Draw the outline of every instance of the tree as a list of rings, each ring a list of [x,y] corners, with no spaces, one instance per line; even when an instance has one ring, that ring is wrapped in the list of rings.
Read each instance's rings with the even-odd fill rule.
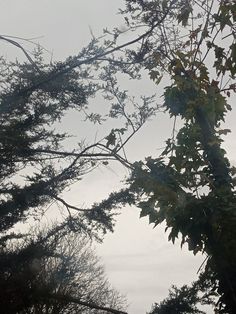
[[[149,30],[149,35],[133,49],[129,51],[129,56],[134,57],[149,72],[150,78],[158,85],[164,73],[171,83],[165,87],[163,109],[174,119],[173,136],[166,141],[166,147],[160,156],[153,158],[149,157],[143,162],[133,163],[133,173],[128,181],[129,186],[123,193],[132,197],[134,204],[141,208],[141,217],[149,216],[150,223],[157,225],[164,221],[169,231],[169,240],[174,242],[180,234],[182,238],[182,245],[187,244],[190,250],[195,254],[199,252],[207,254],[206,271],[211,274],[212,288],[216,286],[220,296],[219,309],[220,313],[236,313],[236,307],[236,233],[236,207],[234,169],[231,165],[222,146],[223,138],[230,130],[221,128],[226,112],[232,109],[228,99],[236,89],[235,79],[236,69],[235,16],[236,8],[235,1],[194,1],[187,0],[170,2],[173,9],[169,10],[169,1],[151,1],[127,0],[125,9],[121,10],[128,27],[132,30],[144,28]],[[160,15],[168,11],[168,16],[155,28]],[[176,130],[176,119],[181,119],[181,128]]]
[[[160,15],[151,29],[143,33],[129,42],[117,46],[117,42],[120,32],[117,28],[112,32],[104,30],[106,36],[102,46],[96,37],[76,56],[70,57],[63,62],[44,63],[40,49],[35,51],[32,58],[21,45],[7,36],[0,36],[0,38],[21,49],[27,58],[28,63],[8,62],[1,57],[1,84],[0,89],[1,109],[0,113],[1,129],[1,140],[0,147],[2,168],[0,175],[1,182],[0,197],[1,221],[0,232],[6,232],[17,223],[29,218],[32,213],[37,216],[38,212],[51,202],[60,202],[69,212],[68,217],[74,228],[93,224],[90,229],[100,228],[112,230],[112,213],[106,211],[103,202],[103,209],[95,204],[94,209],[86,210],[71,205],[60,196],[65,188],[79,179],[86,173],[102,162],[107,163],[108,159],[117,160],[127,167],[131,167],[124,153],[124,147],[129,140],[158,109],[153,102],[153,97],[143,97],[139,103],[129,97],[126,91],[119,90],[117,74],[123,74],[133,78],[139,78],[140,60],[130,55],[127,47],[144,40],[150,35],[152,30],[158,27],[171,12],[174,0]],[[59,122],[68,111],[77,110],[85,113],[85,117],[95,123],[100,123],[104,120],[100,114],[87,112],[88,100],[101,90],[105,98],[112,103],[109,114],[110,118],[121,118],[124,122],[123,127],[109,130],[108,135],[102,139],[87,145],[81,140],[72,151],[67,151],[64,144],[68,134],[60,133],[55,131],[55,124]],[[126,112],[127,103],[132,100],[134,111],[130,113]],[[126,56],[120,55],[125,48]],[[78,215],[71,215],[71,210]],[[39,169],[33,173],[32,169]],[[28,171],[29,175],[24,174]]]
[[[221,129],[221,125],[230,106],[227,100],[235,90],[234,82],[236,57],[235,52],[235,1],[204,1],[192,0],[155,1],[127,0],[125,8],[121,12],[125,18],[127,30],[136,31],[142,30],[142,34],[137,36],[135,40],[116,46],[121,31],[115,28],[112,39],[100,51],[96,40],[78,56],[69,59],[65,62],[49,66],[43,73],[32,70],[33,65],[28,66],[31,71],[25,75],[26,66],[8,76],[6,69],[2,97],[2,124],[6,132],[3,137],[8,140],[3,143],[3,169],[2,208],[2,231],[7,230],[18,221],[24,218],[28,209],[44,205],[50,200],[57,200],[67,207],[79,211],[59,197],[65,186],[76,179],[84,165],[90,165],[92,157],[116,158],[132,170],[128,188],[121,191],[82,215],[73,219],[73,226],[84,225],[84,219],[96,222],[96,226],[112,229],[112,222],[110,208],[119,203],[132,203],[141,208],[141,216],[149,216],[150,222],[156,225],[164,221],[170,231],[169,240],[175,241],[180,233],[182,237],[182,245],[187,244],[194,253],[203,252],[208,255],[206,269],[220,296],[219,309],[221,313],[236,313],[235,203],[234,180],[235,169],[231,166],[222,147],[222,135],[227,133],[229,129]],[[63,135],[55,135],[56,141],[52,141],[52,134],[40,126],[53,122],[62,116],[64,111],[75,104],[84,104],[88,96],[92,95],[98,86],[91,84],[89,89],[77,84],[80,77],[87,79],[90,73],[86,65],[98,67],[103,62],[108,62],[109,66],[104,66],[100,78],[108,80],[104,87],[108,100],[111,94],[118,101],[112,105],[110,116],[123,118],[134,134],[149,116],[148,110],[151,99],[144,99],[143,106],[139,106],[138,114],[127,115],[124,108],[128,98],[127,92],[119,90],[115,75],[118,71],[136,78],[139,70],[145,69],[156,84],[160,83],[163,72],[171,83],[165,87],[163,107],[175,121],[180,118],[183,126],[177,131],[174,124],[172,137],[166,141],[166,148],[160,156],[132,164],[119,155],[127,140],[120,140],[123,129],[111,130],[104,144],[97,143],[74,152],[57,151]],[[28,164],[39,161],[43,156],[44,160],[40,173],[27,178],[28,183],[21,187],[15,183],[6,183],[6,179],[18,170],[26,159]],[[67,166],[59,169],[51,162],[45,164],[45,155],[52,159],[63,156],[68,162]],[[24,131],[19,134],[16,143],[12,141],[11,130],[16,126]],[[98,153],[90,152],[94,147],[98,148]],[[41,113],[33,111],[38,105]],[[39,98],[44,106],[37,104]],[[44,95],[49,96],[44,103]],[[39,69],[44,67],[40,64]]]
[[[154,305],[152,310],[151,310],[150,314],[163,314],[167,313],[172,314],[176,313],[185,314],[189,313],[200,314],[204,314],[204,312],[199,310],[196,306],[196,305],[200,300],[195,293],[191,293],[193,292],[185,285],[179,289],[175,286],[172,287],[169,291],[169,297],[165,299],[158,304]]]
[[[84,244],[78,242],[78,248],[77,253],[68,257],[59,255],[55,251],[62,232],[69,234],[72,230],[79,235],[85,232],[92,237],[100,238],[100,234],[113,229],[113,215],[109,210],[106,214],[106,206],[94,205],[92,209],[79,208],[68,203],[60,195],[64,189],[74,182],[80,180],[83,175],[101,163],[111,159],[117,159],[126,164],[125,159],[112,149],[113,143],[107,138],[87,146],[82,142],[76,145],[75,150],[68,152],[63,146],[64,142],[68,136],[64,133],[55,132],[55,123],[61,120],[65,113],[70,110],[86,111],[88,98],[93,96],[100,87],[96,84],[89,82],[89,75],[86,69],[63,71],[65,64],[59,63],[44,65],[41,50],[35,51],[34,59],[30,59],[30,63],[8,62],[1,58],[1,85],[0,92],[1,103],[0,118],[1,122],[0,159],[1,165],[0,178],[1,182],[0,193],[0,213],[1,221],[0,228],[1,260],[0,264],[1,274],[0,283],[2,297],[2,305],[7,313],[44,312],[58,313],[62,311],[87,312],[92,313],[94,309],[101,312],[122,313],[114,308],[119,308],[119,296],[107,285],[102,268],[97,266],[97,262],[91,251],[87,250],[80,257],[85,259],[83,267],[87,267],[83,279],[79,278],[79,270],[75,264],[79,259],[79,250]],[[18,248],[15,244],[10,250],[8,242],[24,237],[20,234],[10,233],[18,222],[24,222],[32,217],[36,219],[43,216],[46,206],[55,201],[61,204],[68,212],[67,217],[53,231],[47,232],[52,235],[26,242]],[[68,266],[67,282],[55,283],[56,271],[65,272]],[[115,137],[119,134],[120,142],[125,129],[110,131]],[[58,289],[58,285],[62,285],[65,293],[49,294]],[[88,118],[95,122],[99,122],[100,116],[91,114]],[[92,46],[83,52],[81,56],[97,48]],[[36,259],[40,264],[40,268],[35,270],[33,266]],[[86,288],[81,289],[79,279],[83,285],[87,279]],[[54,234],[54,243],[49,241]],[[76,285],[80,295],[75,293]],[[95,59],[93,64],[96,68]]]
[[[127,166],[128,162],[120,153],[128,141],[155,111],[151,101],[148,97],[143,99],[143,104],[136,104],[136,113],[132,115],[127,115],[124,108],[113,106],[110,114],[112,118],[123,116],[126,121],[125,126],[119,129],[111,129],[106,137],[91,144],[85,144],[83,140],[75,145],[73,150],[67,151],[64,144],[69,135],[55,131],[55,123],[58,123],[69,110],[74,110],[85,112],[85,117],[95,123],[101,123],[102,119],[101,115],[87,112],[88,99],[94,96],[98,91],[105,90],[106,86],[94,82],[98,78],[103,79],[107,74],[107,82],[109,82],[113,65],[105,67],[100,71],[94,71],[103,60],[98,59],[107,52],[99,51],[95,40],[75,58],[69,58],[64,62],[44,64],[41,52],[37,50],[31,63],[6,62],[2,57],[1,62],[1,143],[0,147],[1,157],[1,221],[0,231],[5,232],[30,216],[33,208],[34,215],[40,214],[40,208],[53,201],[59,202],[69,211],[73,211],[78,214],[73,220],[74,225],[83,218],[100,226],[112,230],[111,213],[105,213],[102,209],[97,207],[92,210],[85,210],[69,204],[60,196],[65,187],[81,179],[83,175],[105,161],[115,159]],[[113,80],[111,90],[106,93],[119,92],[114,85],[118,83]],[[22,174],[27,172],[31,173],[22,179]],[[130,132],[125,139],[126,131]],[[33,173],[31,169],[39,169]],[[99,76],[96,79],[94,73]],[[15,183],[19,181],[21,175],[20,183]]]
[[[72,232],[67,228],[58,228],[58,226],[50,230],[38,232],[35,231],[18,240],[7,240],[7,247],[1,247],[1,260],[0,264],[1,270],[0,283],[1,299],[0,304],[6,313],[73,313],[124,313],[125,299],[115,290],[110,285],[105,277],[104,270],[91,247],[91,240],[86,236],[82,234],[76,234]]]
[[[211,280],[207,279],[206,273],[202,273],[197,281],[193,282],[190,286],[185,285],[179,288],[173,285],[169,291],[169,296],[159,303],[155,303],[152,308],[150,314],[170,314],[174,313],[185,314],[190,313],[201,314],[206,313],[199,309],[199,305],[210,305],[215,307],[216,303],[217,295],[215,292],[212,292],[212,287]]]
[[[72,151],[67,151],[65,141],[69,135],[55,131],[55,126],[69,110],[77,110],[85,113],[86,118],[95,123],[99,123],[103,120],[99,114],[87,113],[87,100],[103,87],[94,82],[94,67],[98,71],[99,57],[106,55],[103,51],[98,51],[96,39],[75,58],[70,58],[64,62],[44,64],[41,51],[36,49],[33,59],[24,51],[30,63],[8,62],[1,57],[1,81],[0,96],[1,102],[0,119],[1,123],[0,158],[1,165],[0,178],[1,182],[0,193],[0,215],[1,219],[0,230],[1,257],[0,268],[1,272],[0,285],[3,298],[1,304],[7,313],[38,313],[81,312],[88,313],[101,312],[120,313],[121,300],[118,294],[110,288],[104,277],[104,272],[91,252],[78,242],[74,252],[66,252],[71,248],[72,243],[59,254],[57,246],[63,247],[61,240],[62,233],[69,241],[75,240],[67,234],[73,231],[79,236],[85,232],[91,237],[101,238],[101,234],[113,229],[113,214],[105,203],[95,205],[90,209],[79,208],[68,203],[61,195],[65,188],[82,178],[82,176],[100,164],[114,159],[126,164],[127,160],[119,154],[128,140],[134,135],[150,115],[141,115],[141,108],[151,108],[149,99],[144,99],[144,104],[138,107],[135,116],[125,115],[127,122],[125,128],[109,130],[107,137],[88,145],[81,141]],[[45,208],[53,202],[61,204],[68,212],[67,217],[52,231],[48,231],[47,235],[9,248],[9,242],[24,238],[22,234],[10,233],[17,223],[27,221],[32,217],[38,220],[44,213]],[[132,123],[132,130],[127,138],[122,137]],[[112,108],[112,115],[116,117],[116,109]],[[85,270],[80,272],[76,263]],[[120,146],[115,146],[116,137]],[[64,277],[56,278],[60,272]],[[29,231],[32,239],[35,234]],[[99,77],[106,74],[100,72]],[[107,67],[106,71],[113,69]]]
[[[99,204],[95,203],[90,209],[79,208],[66,201],[62,194],[65,189],[82,178],[85,174],[101,164],[105,165],[111,160],[115,160],[125,165],[130,165],[124,153],[124,147],[129,140],[156,110],[152,103],[152,98],[144,97],[141,104],[133,103],[136,111],[130,114],[126,113],[125,102],[127,98],[126,93],[117,89],[117,81],[111,75],[118,71],[136,77],[135,65],[131,64],[122,68],[122,61],[104,58],[120,48],[112,48],[116,40],[106,42],[102,48],[98,46],[98,41],[95,39],[75,57],[70,57],[66,61],[44,64],[41,48],[37,49],[32,58],[21,45],[9,38],[0,35],[0,40],[5,40],[21,49],[28,59],[26,63],[8,62],[2,57],[0,61],[1,73],[0,93],[1,107],[0,111],[1,131],[0,150],[1,154],[0,187],[0,232],[1,258],[0,268],[2,273],[0,284],[2,293],[5,297],[2,304],[7,312],[30,312],[51,311],[56,313],[67,306],[67,311],[82,311],[81,307],[116,313],[122,312],[104,305],[118,307],[111,301],[118,302],[118,297],[104,280],[100,269],[95,282],[90,276],[91,286],[87,283],[88,288],[99,284],[105,289],[96,289],[91,300],[85,300],[75,293],[75,285],[80,286],[77,281],[78,271],[68,277],[65,289],[69,289],[69,294],[50,294],[55,288],[55,269],[48,269],[46,264],[61,268],[66,267],[62,259],[55,251],[55,244],[48,244],[49,236],[41,237],[39,242],[26,242],[23,246],[10,248],[7,242],[25,238],[22,234],[12,233],[17,223],[23,223],[33,218],[39,220],[52,203],[63,206],[67,215],[61,216],[58,226],[47,233],[59,236],[73,231],[78,234],[85,233],[93,238],[101,239],[103,233],[113,230],[114,213],[110,211],[109,200]],[[58,125],[68,111],[78,111],[84,114],[84,117],[94,123],[101,123],[104,119],[99,113],[88,113],[88,100],[101,90],[106,98],[110,100],[112,94],[118,101],[123,100],[119,105],[113,104],[110,113],[110,118],[123,117],[125,121],[123,127],[109,130],[106,137],[87,145],[82,139],[70,152],[66,148],[67,133],[57,132]],[[101,83],[94,83],[99,79],[102,83],[105,77],[109,87]],[[32,265],[41,268],[32,271]],[[106,62],[106,66],[100,67],[101,62]],[[29,230],[31,237],[36,236]],[[110,195],[116,199],[117,195]],[[39,264],[35,265],[35,258]]]

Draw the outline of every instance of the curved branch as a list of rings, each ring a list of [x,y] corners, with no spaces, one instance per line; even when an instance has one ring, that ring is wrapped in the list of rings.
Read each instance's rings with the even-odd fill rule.
[[[50,196],[56,200],[62,203],[68,210],[71,209],[82,212],[86,212],[90,209],[82,209],[72,205],[68,204],[65,200],[61,198],[56,195],[52,194],[49,194],[49,196]]]
[[[26,57],[29,61],[35,68],[38,72],[42,72],[40,70],[33,60],[27,52],[23,47],[22,45],[21,45],[16,41],[9,38],[7,38],[4,36],[0,35],[0,40],[4,40],[20,49],[24,53]]]

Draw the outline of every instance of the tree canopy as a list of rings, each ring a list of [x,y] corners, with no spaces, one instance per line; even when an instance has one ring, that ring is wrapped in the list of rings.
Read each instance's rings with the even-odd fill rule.
[[[63,228],[56,226],[53,228],[40,231],[35,230],[29,234],[17,240],[8,239],[6,247],[1,247],[0,255],[1,259],[0,263],[1,271],[0,283],[1,299],[0,304],[6,313],[22,313],[26,314],[33,313],[109,313],[125,313],[121,310],[125,307],[125,299],[116,290],[112,288],[105,276],[104,270],[100,263],[91,246],[91,241],[86,235],[79,233],[76,234],[68,228]]]
[[[50,202],[55,201],[63,205],[68,212],[64,223],[74,231],[83,231],[96,236],[99,231],[113,230],[113,209],[120,204],[133,204],[141,209],[140,216],[147,216],[155,226],[165,221],[170,241],[174,242],[180,235],[182,240],[194,254],[201,253],[206,255],[205,272],[209,276],[212,287],[220,296],[217,306],[220,313],[236,313],[236,307],[236,224],[235,169],[230,163],[222,146],[223,138],[230,130],[223,127],[225,115],[231,110],[230,98],[236,90],[235,78],[236,70],[236,49],[235,36],[236,5],[234,0],[184,0],[160,1],[126,0],[121,10],[126,26],[125,32],[133,32],[136,36],[133,40],[119,45],[122,32],[118,27],[112,31],[104,30],[105,40],[94,39],[78,55],[61,62],[45,64],[40,53],[36,52],[34,58],[27,56],[29,62],[23,64],[1,60],[1,86],[0,90],[1,108],[0,114],[1,124],[0,148],[1,152],[1,198],[0,211],[2,236],[0,240],[3,247],[10,235],[6,233],[19,222],[41,213]],[[126,187],[119,192],[111,194],[109,198],[89,209],[78,208],[64,199],[61,194],[68,186],[101,163],[106,164],[109,159],[115,159],[131,171]],[[55,123],[61,120],[68,110],[80,110],[91,122],[102,123],[103,116],[93,113],[87,114],[88,100],[100,91],[110,103],[109,118],[118,118],[124,121],[123,128],[112,128],[104,138],[87,145],[81,142],[69,152],[63,144],[68,135],[54,131]],[[166,140],[166,147],[160,155],[149,157],[144,161],[130,162],[126,157],[124,148],[129,140],[149,118],[156,114],[158,109],[164,110],[174,121],[172,137]],[[119,75],[125,75],[133,79],[140,79],[145,70],[156,86],[161,86],[163,77],[169,83],[165,84],[161,107],[156,107],[152,96],[144,96],[139,103],[134,102],[126,90],[122,90],[119,85]],[[135,110],[128,114],[127,107],[132,102]],[[181,127],[177,129],[176,120],[180,121]]]
[[[207,254],[206,271],[212,274],[212,287],[216,288],[220,296],[219,308],[221,313],[234,313],[236,304],[235,281],[236,283],[235,270],[236,261],[235,252],[235,182],[234,178],[235,170],[231,165],[222,146],[223,138],[230,130],[222,128],[226,113],[231,110],[229,99],[235,91],[235,64],[236,60],[235,49],[235,1],[126,1],[126,8],[120,12],[125,15],[127,26],[135,30],[142,26],[150,31],[137,48],[130,52],[150,74],[150,78],[158,85],[165,74],[169,79],[170,84],[165,87],[163,102],[163,109],[174,119],[173,136],[166,141],[166,147],[159,157],[149,157],[144,161],[134,163],[132,175],[128,181],[129,186],[126,191],[135,199],[134,204],[141,208],[141,216],[149,216],[150,223],[157,225],[164,221],[169,231],[169,240],[174,241],[180,234],[182,238],[182,245],[188,244],[189,249],[195,254],[199,252]],[[181,128],[176,130],[176,119],[181,119]],[[160,22],[163,13],[166,17]]]

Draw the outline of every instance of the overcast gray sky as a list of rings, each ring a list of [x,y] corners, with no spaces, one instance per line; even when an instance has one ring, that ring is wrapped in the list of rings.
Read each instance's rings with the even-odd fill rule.
[[[97,250],[101,256],[111,283],[121,292],[127,296],[130,314],[143,314],[150,309],[152,303],[160,300],[167,296],[168,288],[173,284],[180,285],[190,282],[196,278],[196,273],[203,259],[201,256],[193,257],[186,248],[180,249],[179,244],[173,245],[167,241],[167,237],[164,231],[164,226],[153,229],[148,223],[146,219],[139,219],[139,211],[135,208],[124,208],[118,218],[114,233],[106,236],[103,244],[98,246]],[[0,0],[0,24],[1,34],[30,38],[39,37],[38,42],[51,53],[46,53],[46,58],[63,59],[70,55],[77,54],[81,47],[87,44],[91,38],[90,28],[95,35],[102,34],[102,28],[122,25],[121,17],[116,14],[118,7],[122,6],[123,1],[118,0],[6,0]],[[104,198],[110,192],[120,187],[119,181],[124,178],[125,171],[118,167],[112,165],[108,168],[101,168],[85,177],[80,187],[74,186],[69,194],[71,203],[82,204]],[[132,159],[140,159],[148,155],[158,155],[158,148],[163,147],[163,141],[170,135],[172,123],[167,115],[162,114],[144,127],[132,141],[127,150],[128,157]],[[230,159],[234,162],[236,147],[234,138],[235,124],[235,112],[233,112],[227,120],[227,127],[232,128],[232,132],[227,138],[225,146],[228,150]],[[82,128],[79,119],[69,115],[65,120],[65,126],[73,133],[77,132],[86,137],[86,132],[91,136],[88,125]],[[130,87],[135,91],[152,94],[157,87],[149,81],[140,81]],[[23,58],[22,54],[13,47],[9,47],[6,43],[0,42],[1,54],[8,58],[18,57]],[[97,101],[96,106],[103,106],[102,101]]]

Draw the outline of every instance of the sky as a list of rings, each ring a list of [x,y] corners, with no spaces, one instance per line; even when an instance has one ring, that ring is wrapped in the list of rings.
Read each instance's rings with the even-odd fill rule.
[[[143,314],[151,308],[151,304],[159,301],[166,297],[169,289],[172,284],[180,286],[197,278],[197,272],[203,260],[203,256],[194,256],[184,247],[181,251],[179,243],[173,245],[167,241],[167,236],[164,231],[164,225],[154,229],[145,218],[139,219],[139,212],[137,208],[124,207],[117,219],[114,233],[106,235],[103,244],[97,246],[97,251],[100,256],[111,284],[127,297],[129,307],[127,311],[131,314]],[[32,38],[47,50],[45,58],[57,60],[62,60],[71,55],[75,55],[91,39],[91,29],[95,36],[100,36],[104,27],[122,26],[123,20],[116,14],[123,1],[119,0],[27,0],[0,0],[0,34],[28,38]],[[119,189],[127,172],[118,165],[110,165],[98,169],[94,172],[87,175],[80,186],[73,186],[67,196],[72,204],[84,205],[94,200],[100,200],[106,197],[111,191]],[[151,155],[157,155],[164,142],[170,135],[173,123],[167,115],[162,114],[143,127],[127,148],[127,154],[129,158],[138,160]],[[72,133],[78,133],[83,137],[92,137],[93,135],[88,124],[81,128],[80,117],[68,115],[64,122],[64,127]],[[230,160],[234,163],[236,144],[234,139],[235,123],[235,114],[234,110],[226,120],[227,128],[232,128],[232,133],[228,136],[224,145],[229,153]],[[133,92],[139,92],[151,94],[156,91],[156,86],[147,80],[142,80],[129,85]],[[24,60],[22,53],[14,47],[10,47],[5,42],[0,42],[1,54],[10,59],[17,57]],[[96,106],[102,106],[102,100],[95,100]],[[98,129],[98,136],[102,136],[102,131]],[[29,46],[28,49],[34,48]]]

